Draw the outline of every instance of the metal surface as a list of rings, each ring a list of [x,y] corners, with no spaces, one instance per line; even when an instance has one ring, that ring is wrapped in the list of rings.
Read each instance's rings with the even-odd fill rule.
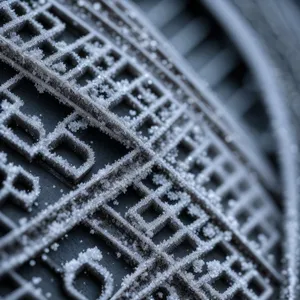
[[[244,132],[225,111],[207,87],[192,80],[194,74],[185,63],[178,58],[169,47],[161,44],[162,39],[129,3],[120,1],[101,1],[93,3],[86,1],[11,1],[1,1],[0,60],[5,72],[1,72],[0,148],[3,152],[1,159],[0,219],[4,233],[0,241],[0,271],[4,284],[0,284],[0,296],[15,299],[29,298],[78,299],[157,299],[169,296],[173,299],[270,299],[277,298],[281,280],[281,228],[283,213],[273,196],[276,191],[276,178],[264,157]]]

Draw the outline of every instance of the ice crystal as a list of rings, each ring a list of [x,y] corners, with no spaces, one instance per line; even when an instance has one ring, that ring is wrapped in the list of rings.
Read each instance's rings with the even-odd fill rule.
[[[136,19],[131,20],[133,8],[123,1],[63,1],[49,0],[44,3],[22,1],[17,2],[23,7],[24,17],[15,16],[8,34],[3,34],[3,47],[8,60],[18,74],[1,86],[0,134],[5,149],[10,146],[16,152],[20,166],[11,163],[13,155],[0,153],[0,201],[11,200],[26,210],[26,218],[19,217],[17,222],[2,218],[11,228],[0,247],[7,259],[1,260],[1,274],[9,274],[27,261],[37,274],[53,274],[54,282],[63,281],[63,292],[72,298],[87,299],[76,285],[81,271],[91,272],[102,287],[99,299],[117,298],[138,299],[150,298],[188,299],[202,293],[201,279],[211,295],[215,295],[213,283],[223,271],[234,272],[233,262],[248,264],[247,274],[262,282],[262,289],[272,293],[277,272],[261,261],[276,252],[279,236],[277,228],[280,214],[265,189],[264,182],[258,180],[251,160],[239,148],[233,134],[224,134],[223,122],[217,122],[217,112],[212,108],[206,112],[210,99],[202,88],[194,86],[186,72],[173,63],[173,56],[167,51],[160,48],[161,43],[154,33]],[[35,275],[31,281],[36,285],[43,284],[43,290],[31,286],[31,291],[49,299],[52,294],[44,289],[48,282]],[[249,295],[250,289],[241,272],[234,277],[236,287]],[[252,241],[251,226],[258,225],[262,232],[255,237],[259,243]],[[249,192],[241,191],[237,178],[249,182]],[[32,35],[25,35],[16,24],[25,25],[25,18]],[[259,210],[248,197],[262,200]],[[24,89],[29,92],[25,97],[19,85],[25,82]],[[243,226],[235,226],[237,219],[244,220]],[[244,218],[242,208],[247,209],[248,218]],[[256,220],[253,216],[260,213],[266,214]],[[228,164],[238,173],[230,174]],[[183,283],[179,287],[174,281]],[[120,274],[126,275],[121,281]]]

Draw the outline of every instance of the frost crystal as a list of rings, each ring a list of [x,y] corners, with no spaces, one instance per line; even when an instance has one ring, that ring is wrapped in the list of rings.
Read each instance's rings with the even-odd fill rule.
[[[0,275],[6,276],[16,288],[7,297],[55,298],[58,294],[65,299],[198,299],[204,292],[212,299],[228,299],[238,292],[254,300],[260,298],[253,289],[255,282],[262,294],[275,298],[279,271],[277,267],[281,213],[267,191],[267,176],[257,168],[248,152],[242,150],[235,136],[240,129],[230,125],[230,136],[226,124],[232,124],[228,116],[220,117],[205,88],[194,84],[188,71],[176,64],[172,52],[163,47],[159,37],[140,20],[134,9],[127,1],[53,0],[41,1],[0,1],[0,16],[6,16],[0,26],[0,63],[11,77],[1,83],[0,112],[0,197],[1,209],[0,222],[5,235],[0,241]],[[233,281],[231,295],[219,293],[217,283],[220,275],[227,276],[225,282]],[[27,261],[30,268],[25,273]]]
[[[215,278],[219,276],[219,275],[222,271],[222,269],[221,265],[219,261],[213,260],[214,261],[207,262],[207,265],[208,273],[211,278]]]

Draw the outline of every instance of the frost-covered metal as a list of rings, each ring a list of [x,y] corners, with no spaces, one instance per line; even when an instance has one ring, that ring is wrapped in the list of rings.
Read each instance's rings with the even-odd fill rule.
[[[0,63],[4,71],[0,78],[1,189],[0,196],[1,207],[0,218],[3,235],[0,240],[0,272],[1,276],[0,295],[9,299],[21,299],[26,296],[35,299],[146,299],[275,299],[280,282],[280,243],[282,214],[269,190],[275,190],[274,179],[265,162],[259,155],[253,160],[252,146],[229,118],[217,110],[207,90],[193,84],[185,70],[172,61],[172,55],[163,49],[155,38],[141,22],[132,7],[121,1],[19,1],[9,0],[0,2]]]
[[[227,16],[227,11],[222,8],[218,9],[218,3],[216,3],[218,14],[214,14],[211,8],[215,4],[211,1],[195,0],[133,0],[153,24],[167,39],[178,52],[184,57],[194,70],[197,80],[207,82],[212,90],[217,94],[220,100],[241,125],[253,135],[261,148],[273,161],[276,157],[276,144],[271,133],[272,127],[268,112],[264,104],[264,97],[256,82],[256,77],[249,69],[248,62],[239,44],[243,44],[244,39],[247,39],[248,35],[238,39],[224,25],[218,15]],[[226,24],[230,29],[232,25],[231,17],[226,19]],[[239,31],[237,26],[234,30]]]

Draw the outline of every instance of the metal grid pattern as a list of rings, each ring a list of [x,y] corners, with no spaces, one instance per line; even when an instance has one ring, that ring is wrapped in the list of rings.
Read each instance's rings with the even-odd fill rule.
[[[135,0],[136,3],[155,26],[190,64],[198,76],[198,80],[205,80],[229,109],[232,114],[252,133],[259,142],[261,147],[272,159],[276,158],[272,150],[276,147],[270,133],[270,121],[265,110],[263,100],[251,74],[241,55],[234,44],[229,38],[218,21],[201,1],[191,1],[169,0],[158,1],[152,0]],[[258,120],[257,115],[260,115],[260,123]]]
[[[66,294],[77,299],[87,299],[75,286],[75,279],[85,266],[103,285],[102,298],[142,299],[159,297],[164,294],[183,299],[208,299],[213,296],[219,299],[270,299],[276,292],[274,286],[279,277],[275,264],[278,259],[280,213],[262,185],[261,174],[245,166],[242,153],[225,139],[227,129],[214,122],[213,111],[195,100],[198,91],[184,80],[176,67],[165,59],[165,54],[159,49],[149,54],[155,42],[140,25],[133,15],[122,14],[120,9],[126,10],[121,2],[109,3],[105,1],[98,3],[64,1],[64,6],[55,1],[43,1],[39,4],[20,1],[5,1],[0,4],[0,13],[5,24],[0,27],[2,64],[9,70],[12,64],[17,71],[1,84],[1,140],[21,154],[28,162],[39,164],[65,184],[64,195],[57,194],[51,202],[25,215],[29,220],[11,220],[1,210],[1,220],[11,221],[10,228],[0,241],[1,257],[1,274],[5,277],[19,276],[15,288],[5,296],[18,299],[29,293],[28,297],[42,299],[55,289],[43,285],[48,280],[31,279],[32,271],[42,278],[47,269],[63,279]],[[100,244],[83,249],[72,256],[58,262],[60,249],[77,240],[70,238],[79,227],[88,228],[93,240],[95,234],[104,237],[105,243],[132,268],[125,279],[117,280],[118,272],[104,259],[105,251]],[[62,118],[51,122],[25,112],[33,93],[27,99],[20,86],[30,87],[33,80],[35,85],[31,91],[47,95],[54,105],[58,98],[59,110],[63,110]],[[94,144],[85,142],[86,131],[94,129],[101,139],[107,134],[118,143],[111,146],[125,149],[115,160],[100,164],[101,152],[97,151]],[[130,205],[131,198],[119,201],[130,189],[140,194],[134,205]],[[38,198],[46,187],[40,183],[41,192],[33,201],[46,201]],[[8,176],[3,176],[5,194]],[[32,267],[31,273],[26,268],[28,263]],[[24,280],[33,281],[35,288]],[[138,45],[142,38],[145,46]],[[8,164],[10,172],[15,168]],[[25,168],[22,174],[30,174]]]

